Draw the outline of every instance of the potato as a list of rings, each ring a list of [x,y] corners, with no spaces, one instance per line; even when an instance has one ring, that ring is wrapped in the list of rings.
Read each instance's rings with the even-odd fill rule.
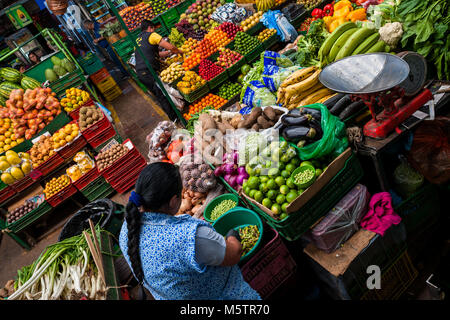
[[[262,129],[266,129],[270,127],[271,126],[269,122],[267,121],[263,115],[262,115],[257,118],[257,122]]]
[[[276,114],[273,108],[269,106],[265,108],[264,108],[263,112],[264,114],[268,119],[269,120],[274,120],[276,116]]]

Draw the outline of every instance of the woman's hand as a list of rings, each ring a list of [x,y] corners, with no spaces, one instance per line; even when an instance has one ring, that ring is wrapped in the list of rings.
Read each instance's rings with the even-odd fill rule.
[[[235,265],[239,262],[243,252],[242,245],[240,241],[240,237],[238,232],[232,229],[227,233],[226,240],[226,247],[225,256],[223,261],[221,265],[224,266],[231,266]]]

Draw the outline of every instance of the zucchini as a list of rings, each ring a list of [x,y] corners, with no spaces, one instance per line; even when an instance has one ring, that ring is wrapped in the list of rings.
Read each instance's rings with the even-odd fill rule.
[[[323,102],[323,103],[330,111],[330,108],[343,97],[347,94],[343,93],[339,93],[334,96],[330,98]]]
[[[347,118],[355,113],[359,111],[366,106],[363,100],[358,100],[354,102],[353,102],[346,107],[338,116],[340,120],[343,120]]]
[[[335,115],[336,116],[340,114],[345,108],[346,107],[351,103],[351,99],[349,94],[347,94],[340,99],[340,100],[335,103],[333,107],[329,110],[331,114]]]

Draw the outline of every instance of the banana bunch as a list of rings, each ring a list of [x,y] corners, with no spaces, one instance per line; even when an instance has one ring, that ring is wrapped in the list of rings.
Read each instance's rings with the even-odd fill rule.
[[[277,93],[277,103],[281,103],[286,108],[290,110],[302,106],[309,105],[315,103],[321,103],[335,95],[335,93],[321,84],[319,80],[319,76],[321,69],[312,66],[298,70],[293,73],[283,81]]]
[[[380,40],[380,36],[377,30],[368,28],[358,28],[354,22],[346,22],[335,29],[324,42],[318,52],[321,69],[328,64],[348,56],[367,53],[384,52],[390,52],[391,49],[384,41]]]
[[[272,8],[275,4],[275,0],[256,0],[256,6],[258,11],[263,11],[263,12],[267,11]]]

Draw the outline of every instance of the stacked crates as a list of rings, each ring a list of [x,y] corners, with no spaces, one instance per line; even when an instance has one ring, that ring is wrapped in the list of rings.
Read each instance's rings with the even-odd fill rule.
[[[118,85],[110,74],[105,67],[90,76],[91,80],[102,94],[108,102],[113,100],[122,94],[122,91]]]

